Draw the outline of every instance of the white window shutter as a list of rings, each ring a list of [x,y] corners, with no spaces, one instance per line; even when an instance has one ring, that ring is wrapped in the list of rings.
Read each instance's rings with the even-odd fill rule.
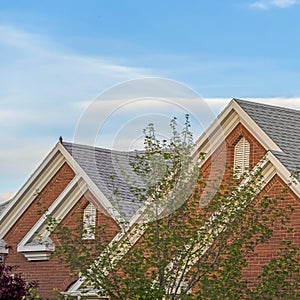
[[[247,170],[249,169],[250,153],[250,145],[248,141],[247,141],[243,136],[235,146],[234,151],[234,170],[235,170],[238,177],[242,174]]]
[[[95,239],[95,235],[96,217],[96,210],[95,206],[91,203],[90,202],[84,210],[83,219],[83,231],[82,238],[85,239]]]

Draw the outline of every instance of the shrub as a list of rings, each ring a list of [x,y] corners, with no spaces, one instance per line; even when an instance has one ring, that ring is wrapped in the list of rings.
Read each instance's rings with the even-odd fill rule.
[[[36,281],[29,282],[29,283],[25,281],[22,277],[20,273],[16,273],[17,266],[10,266],[3,264],[5,263],[0,263],[0,299],[3,300],[37,300],[41,299],[37,294],[36,296],[35,290],[38,285]]]

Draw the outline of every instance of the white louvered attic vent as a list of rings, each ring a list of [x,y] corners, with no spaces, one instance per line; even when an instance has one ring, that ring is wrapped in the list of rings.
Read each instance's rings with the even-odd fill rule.
[[[85,239],[95,239],[95,235],[96,217],[96,210],[95,206],[91,203],[90,202],[84,210],[83,219],[83,229],[82,238]]]
[[[234,151],[234,169],[236,173],[236,174],[239,178],[245,171],[249,169],[250,153],[250,145],[248,141],[247,141],[243,136],[235,146]]]

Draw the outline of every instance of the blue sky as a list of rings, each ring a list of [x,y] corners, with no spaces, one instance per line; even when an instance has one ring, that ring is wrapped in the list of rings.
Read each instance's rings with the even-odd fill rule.
[[[147,1],[128,0],[50,1],[15,1],[1,0],[0,8],[0,201],[10,198],[21,186],[55,144],[61,134],[65,140],[73,141],[80,123],[91,102],[99,95],[125,81],[148,77],[167,78],[193,90],[202,97],[212,113],[204,123],[209,123],[218,112],[234,97],[291,107],[300,108],[300,17],[300,0],[233,0]],[[142,131],[148,108],[154,109],[149,116],[156,116],[158,122],[164,121],[159,117],[177,113],[175,107],[162,107],[155,102],[144,102],[143,109],[128,105],[110,120],[116,127],[117,134],[110,129],[97,138],[97,145],[108,147],[118,137],[126,146],[126,140],[135,138],[129,132]],[[106,114],[115,110],[117,102],[111,99],[103,99]],[[106,117],[102,110],[98,117]]]

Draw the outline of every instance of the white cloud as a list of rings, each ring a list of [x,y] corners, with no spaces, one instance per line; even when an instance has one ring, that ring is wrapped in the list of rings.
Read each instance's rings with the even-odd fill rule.
[[[253,8],[261,10],[265,10],[268,9],[268,6],[265,2],[261,1],[257,1],[252,3],[249,5]]]
[[[82,122],[78,122],[78,130],[73,140],[78,143],[88,144],[108,148],[112,148],[124,150],[132,150],[132,147],[140,147],[143,145],[141,137],[143,129],[151,122],[155,124],[157,132],[163,135],[169,132],[168,123],[173,116],[177,116],[179,125],[184,119],[184,114],[188,111],[191,119],[194,138],[197,139],[200,135],[211,123],[230,101],[232,98],[217,98],[195,99],[196,101],[186,98],[177,99],[173,98],[166,102],[162,99],[152,99],[148,98],[130,102],[122,102],[122,100],[117,100],[106,102],[104,101],[80,103],[85,109],[90,110],[83,118]],[[300,98],[295,98],[274,97],[272,98],[242,98],[249,101],[292,108],[300,110]],[[108,114],[105,112],[112,112]]]
[[[283,97],[274,97],[270,98],[244,98],[242,99],[251,101],[255,102],[262,103],[270,105],[280,106],[282,107],[300,110],[300,97],[291,97],[287,98]]]
[[[144,77],[151,74],[151,70],[136,68],[116,63],[108,58],[90,56],[78,54],[42,36],[27,32],[16,27],[0,24],[0,45],[1,49],[0,64],[0,180],[0,200],[8,200],[15,191],[20,188],[41,161],[54,145],[59,135],[63,135],[65,139],[72,140],[77,122],[83,110],[98,93],[111,86],[121,81]],[[126,107],[125,113],[131,117],[136,118],[136,123],[131,122],[130,118],[125,128],[131,131],[119,136],[125,129],[124,125],[118,136],[121,146],[125,147],[135,139],[133,130],[141,131],[144,126],[142,121],[139,117],[142,110],[147,110],[137,102]],[[215,116],[229,103],[229,98],[204,99],[211,110],[211,116]],[[300,108],[300,99],[272,98],[274,99],[255,99],[255,101],[279,104],[296,108]],[[173,115],[177,112],[161,102],[157,101],[151,103],[151,110],[162,115],[168,113]],[[123,100],[118,103],[111,101],[103,101],[98,107],[109,111],[118,106],[122,105]],[[108,145],[112,143],[113,137],[107,133],[101,137],[100,145]],[[196,102],[188,106],[196,111],[198,107]],[[201,132],[195,133],[195,139],[199,136]],[[185,105],[183,96],[181,103]],[[213,120],[207,119],[206,124]],[[97,117],[101,117],[101,113]]]
[[[300,3],[296,0],[272,0],[271,3],[271,5],[282,8],[289,7],[294,5],[298,3]]]
[[[83,110],[73,104],[79,101],[83,101],[94,98],[100,91],[118,82],[145,76],[150,73],[146,70],[120,64],[107,57],[90,56],[79,54],[40,35],[25,31],[14,26],[0,24],[0,47],[1,51],[0,62],[0,150],[0,200],[7,199],[11,196],[10,191],[20,188],[41,160],[56,142],[59,135],[72,137],[77,120]]]
[[[262,0],[260,1],[256,1],[250,4],[251,7],[256,9],[265,10],[272,8],[286,8],[299,4],[299,1],[297,0]]]
[[[11,186],[0,192],[0,201],[9,200],[21,185],[27,180],[29,176],[54,145],[56,141],[50,140],[46,138],[35,137],[31,138],[25,137],[20,142],[11,136],[0,133],[1,146],[0,155],[0,168],[11,180],[15,180],[21,184],[15,187],[16,191],[12,192]],[[133,119],[121,124],[120,130],[113,134],[109,134],[101,135],[100,145],[105,147],[116,146],[126,149],[130,147],[140,146],[142,141],[141,136],[141,131],[144,127],[145,121],[139,113],[141,108],[139,103],[135,103],[127,107],[126,114],[131,114],[137,116]],[[242,98],[250,101],[292,108],[300,110],[300,97],[291,98],[277,97],[272,98]],[[207,98],[203,99],[211,110],[211,117],[216,116],[221,112],[231,99],[227,98]],[[156,110],[162,113],[147,116],[156,124],[162,123],[168,121],[165,114],[168,106],[158,102],[152,102],[152,110]],[[116,103],[108,102],[106,103],[99,103],[99,109],[101,105],[105,105],[105,109],[113,109]],[[85,108],[91,103],[89,102],[82,102],[77,104]],[[199,109],[196,102],[189,107],[196,110]],[[201,132],[195,132],[195,139],[197,139]],[[213,118],[205,121],[208,124],[213,121]],[[16,174],[20,174],[21,178],[15,178]],[[117,101],[118,106],[122,104],[120,101]],[[181,103],[184,104],[184,99],[181,99]]]
[[[32,102],[36,102],[38,95],[42,93],[44,99],[49,100],[49,96],[53,99],[53,94],[56,96],[76,95],[80,88],[94,89],[100,91],[105,87],[119,81],[140,77],[147,75],[148,71],[138,68],[130,67],[112,62],[109,58],[97,57],[93,57],[74,53],[69,49],[63,47],[38,35],[23,31],[13,26],[0,25],[0,46],[2,50],[0,61],[2,65],[0,72],[0,76],[4,81],[4,91],[10,92],[10,97],[19,95],[18,100],[22,97],[24,101],[24,96],[13,92],[15,91],[25,93],[25,96],[29,96]],[[51,90],[51,96],[43,92]],[[83,95],[83,91],[81,91],[81,96]]]

